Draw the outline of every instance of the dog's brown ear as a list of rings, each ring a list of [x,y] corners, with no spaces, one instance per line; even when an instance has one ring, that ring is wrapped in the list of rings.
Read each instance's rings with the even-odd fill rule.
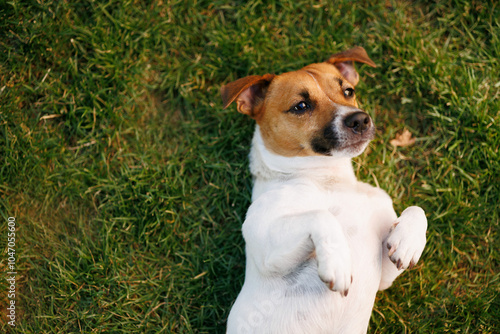
[[[266,74],[261,76],[257,75],[248,76],[229,83],[221,88],[221,92],[224,108],[227,108],[235,99],[237,103],[237,110],[241,113],[254,117],[255,117],[255,108],[259,103],[263,101],[267,88],[275,76],[274,74]]]
[[[363,47],[358,46],[340,53],[335,54],[329,58],[326,62],[335,65],[341,73],[348,81],[354,85],[358,84],[359,76],[354,67],[353,61],[364,63],[372,67],[376,67],[376,65],[369,57]]]

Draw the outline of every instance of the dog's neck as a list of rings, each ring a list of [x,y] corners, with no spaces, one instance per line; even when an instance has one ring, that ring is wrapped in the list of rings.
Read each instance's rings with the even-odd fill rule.
[[[352,166],[351,158],[343,156],[339,157],[321,156],[295,157],[286,157],[275,154],[269,151],[264,144],[259,127],[257,126],[254,134],[251,152],[250,153],[250,169],[254,179],[254,188],[252,196],[254,200],[264,189],[267,183],[281,182],[293,179],[307,178],[308,180],[313,181],[326,188],[341,184],[352,184],[357,182]]]

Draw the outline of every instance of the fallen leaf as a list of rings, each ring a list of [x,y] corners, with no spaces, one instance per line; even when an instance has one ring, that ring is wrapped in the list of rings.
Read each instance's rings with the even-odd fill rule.
[[[396,138],[391,140],[389,143],[395,147],[404,147],[409,146],[414,144],[416,139],[411,137],[413,136],[412,135],[410,131],[406,129],[404,129],[402,134],[396,134]]]

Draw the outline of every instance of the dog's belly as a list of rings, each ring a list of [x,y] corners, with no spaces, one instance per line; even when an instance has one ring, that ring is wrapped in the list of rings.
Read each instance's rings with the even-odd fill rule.
[[[382,262],[382,241],[381,226],[388,226],[395,218],[392,208],[392,201],[381,191],[367,185],[360,184],[361,190],[338,191],[322,195],[327,197],[323,203],[341,225],[348,242],[351,254],[353,281],[347,297],[328,289],[318,276],[317,262],[312,252],[285,272],[272,275],[263,275],[252,258],[247,256],[247,267],[244,287],[233,307],[228,322],[228,333],[366,333],[375,297],[381,280]],[[257,239],[249,242],[262,242]]]
[[[244,286],[232,310],[228,324],[228,333],[312,333],[334,333],[357,334],[366,333],[375,297],[380,280],[380,270],[373,265],[369,266],[353,265],[353,283],[346,298],[339,293],[329,290],[324,283],[319,279],[316,260],[313,258],[301,264],[292,272],[282,277],[261,277],[250,267],[246,277]]]

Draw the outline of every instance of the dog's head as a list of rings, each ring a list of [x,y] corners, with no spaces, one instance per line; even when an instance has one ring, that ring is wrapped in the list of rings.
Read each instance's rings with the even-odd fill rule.
[[[354,157],[362,152],[374,135],[374,125],[369,115],[358,108],[354,88],[360,78],[353,65],[354,60],[374,67],[376,66],[362,47],[356,47],[347,51],[333,55],[326,62],[311,64],[299,70],[278,75],[266,74],[261,76],[255,75],[239,79],[224,86],[221,91],[225,108],[236,100],[238,111],[255,119],[260,127],[262,137],[267,148],[277,154],[284,156],[313,156],[317,155]]]

